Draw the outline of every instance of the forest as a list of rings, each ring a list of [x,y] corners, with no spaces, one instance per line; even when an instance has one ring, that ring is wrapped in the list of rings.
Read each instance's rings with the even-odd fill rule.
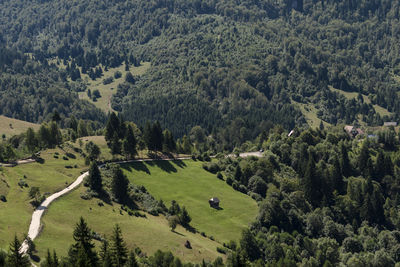
[[[127,68],[140,65],[140,61],[151,61],[151,68],[144,76],[120,85],[112,100],[113,109],[122,113],[125,118],[144,128],[146,121],[158,121],[179,138],[188,133],[192,127],[199,125],[209,133],[243,123],[242,140],[253,138],[277,122],[287,129],[307,123],[296,103],[303,103],[315,107],[318,118],[330,124],[352,124],[358,122],[370,125],[380,125],[385,121],[398,119],[399,109],[397,89],[399,85],[399,5],[397,1],[382,0],[376,1],[359,0],[355,1],[268,0],[258,1],[177,1],[45,1],[7,0],[0,3],[1,44],[12,52],[1,55],[2,66],[8,70],[2,76],[2,114],[41,123],[56,108],[63,114],[73,114],[79,119],[105,121],[104,116],[88,104],[76,99],[75,92],[87,90],[80,74],[88,74],[93,80],[101,77],[101,70],[125,64]],[[330,90],[330,86],[341,91],[363,94],[370,100],[366,102],[361,98],[347,99],[337,92]],[[31,97],[34,104],[24,104],[24,100],[11,94],[17,87],[23,94]],[[53,63],[55,58],[67,65],[66,69],[56,68]],[[390,114],[378,114],[373,105],[386,108]],[[35,76],[36,84],[28,81]],[[55,98],[60,106],[54,106]],[[30,59],[21,55],[30,55]]]

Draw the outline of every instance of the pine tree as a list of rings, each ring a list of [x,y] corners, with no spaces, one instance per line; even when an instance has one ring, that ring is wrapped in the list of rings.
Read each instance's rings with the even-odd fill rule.
[[[238,181],[240,181],[243,174],[241,169],[240,165],[237,165],[236,170],[235,168],[234,178]]]
[[[86,124],[85,121],[81,120],[79,120],[77,131],[78,137],[81,137],[88,136],[88,129]]]
[[[102,188],[102,181],[101,174],[98,167],[96,162],[94,161],[92,161],[89,168],[89,174],[87,178],[87,181],[91,190],[98,192],[100,192]]]
[[[121,152],[121,145],[117,132],[114,132],[113,138],[111,139],[110,146],[111,152],[113,155],[122,153]]]
[[[191,223],[191,218],[187,211],[185,207],[183,205],[181,212],[179,216],[181,225],[185,227],[189,226],[190,221]]]
[[[111,253],[111,257],[113,265],[113,266],[120,267],[124,266],[124,265],[127,261],[128,255],[128,251],[125,243],[122,236],[121,230],[118,224],[116,224],[113,233],[111,241],[112,241],[111,248],[110,247]]]
[[[378,154],[376,158],[375,169],[375,175],[378,181],[382,181],[380,180],[385,176],[386,172],[385,167],[385,158],[384,154],[382,150],[379,150]]]
[[[120,127],[120,122],[116,114],[114,112],[110,114],[110,115],[107,122],[105,132],[105,138],[107,142],[108,143],[110,143],[114,138],[116,132],[117,136],[118,137],[119,137]]]
[[[83,218],[84,217],[80,217],[80,219],[75,228],[73,233],[73,237],[76,242],[70,248],[69,253],[69,257],[70,261],[73,266],[81,266],[88,267],[97,266],[98,262],[98,258],[96,253],[94,249],[95,246],[92,242],[92,232]]]
[[[153,124],[152,129],[152,134],[151,132],[152,141],[154,148],[154,150],[158,151],[162,151],[163,139],[162,129],[160,123],[157,121]]]
[[[37,142],[34,131],[32,128],[28,128],[27,132],[26,133],[26,145],[30,153],[34,153],[35,150],[37,146]]]
[[[363,143],[358,158],[357,163],[358,161],[358,167],[360,172],[365,175],[367,170],[368,159],[370,158],[369,155],[369,143],[367,138]]]
[[[129,254],[129,257],[127,262],[126,267],[139,267],[139,263],[138,265],[135,255],[135,254],[132,250]]]
[[[102,242],[102,245],[100,251],[100,258],[102,263],[102,267],[110,267],[112,266],[111,253],[110,255],[109,244],[108,242],[105,238]]]
[[[319,190],[320,190],[318,181],[317,180],[315,172],[315,163],[312,155],[310,151],[308,158],[309,158],[308,161],[303,179],[301,180],[303,190],[306,198],[312,205],[316,205],[320,199],[319,198]]]
[[[143,134],[143,138],[146,145],[149,150],[154,150],[154,144],[152,142],[152,129],[150,124],[151,123],[147,121],[144,128]]]
[[[47,249],[47,253],[46,258],[43,264],[40,265],[43,267],[51,267],[55,266],[53,262],[53,259],[50,253],[50,251],[51,250]]]
[[[125,138],[123,142],[123,151],[127,158],[131,158],[135,156],[137,154],[136,145],[136,139],[133,133],[132,127],[130,126],[128,126],[126,130],[126,133]]]
[[[341,142],[340,147],[340,157],[341,155],[340,162],[341,172],[343,176],[348,177],[351,175],[351,169],[350,162],[348,157],[348,153],[346,147],[343,142]]]
[[[342,173],[341,175],[340,164],[337,156],[335,155],[333,158],[332,166],[331,171],[331,176],[333,188],[340,194],[344,194],[344,190],[345,188]]]
[[[114,196],[119,202],[123,202],[126,199],[127,195],[127,188],[129,183],[126,177],[123,173],[119,165],[114,165],[113,168],[112,173],[112,177],[111,190]]]
[[[28,257],[19,252],[19,250],[21,246],[21,244],[16,235],[15,235],[13,240],[10,245],[10,251],[7,258],[7,266],[11,266],[26,267],[30,266],[30,263]]]

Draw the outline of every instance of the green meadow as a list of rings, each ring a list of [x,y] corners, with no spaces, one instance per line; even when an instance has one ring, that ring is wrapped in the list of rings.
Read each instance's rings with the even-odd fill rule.
[[[126,174],[133,183],[145,186],[148,191],[157,199],[162,199],[168,208],[172,200],[176,200],[179,205],[186,207],[192,219],[191,225],[199,232],[203,232],[208,236],[213,236],[218,242],[226,242],[230,240],[239,240],[242,231],[250,222],[254,221],[258,210],[256,202],[248,196],[239,192],[234,190],[223,181],[218,179],[215,175],[205,171],[202,167],[202,162],[189,160],[183,161],[166,161],[140,162],[122,165]],[[208,200],[213,197],[217,197],[221,200],[220,209],[209,208]]]

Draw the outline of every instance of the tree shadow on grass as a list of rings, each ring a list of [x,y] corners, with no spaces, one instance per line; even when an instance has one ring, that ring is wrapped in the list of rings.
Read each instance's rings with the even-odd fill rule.
[[[31,255],[30,257],[34,262],[38,263],[42,260],[41,259],[38,255],[33,255],[35,254]]]
[[[155,161],[147,162],[150,166],[154,166],[154,165],[158,167],[164,171],[169,173],[173,172],[177,172],[177,169],[172,165],[170,161],[163,161],[157,160]]]
[[[187,165],[181,160],[175,160],[172,162],[178,166],[178,167],[183,168],[187,167]]]
[[[182,236],[186,236],[184,234],[177,232],[174,230],[170,231],[176,234]]]
[[[138,171],[144,172],[150,175],[151,174],[150,170],[149,170],[144,162],[133,162],[135,163],[127,164],[122,164],[121,167],[126,170],[130,172],[132,171],[132,168]]]

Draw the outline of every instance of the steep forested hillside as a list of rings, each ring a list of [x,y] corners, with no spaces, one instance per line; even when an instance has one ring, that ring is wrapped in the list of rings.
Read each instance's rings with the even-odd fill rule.
[[[79,80],[78,66],[85,73],[93,74],[100,64],[106,68],[122,64],[137,65],[142,61],[151,61],[152,67],[146,74],[133,82],[120,85],[112,101],[113,109],[120,111],[128,119],[144,126],[145,120],[158,120],[177,135],[185,134],[195,125],[200,125],[210,132],[221,126],[229,126],[240,135],[241,141],[251,138],[271,127],[272,123],[279,123],[289,128],[306,122],[296,103],[305,103],[314,107],[319,118],[331,124],[362,122],[375,126],[385,120],[398,118],[400,111],[397,90],[400,85],[396,80],[400,74],[399,47],[400,41],[399,2],[387,0],[324,1],[310,0],[256,0],[234,1],[199,0],[127,1],[123,0],[105,1],[73,1],[61,0],[47,1],[7,0],[0,3],[0,26],[3,44],[25,53],[32,53],[35,59],[44,62],[56,56],[69,65],[65,73],[73,80]],[[364,102],[363,97],[347,99],[328,86],[344,91],[355,92],[368,96],[370,102]],[[378,105],[393,113],[394,118],[384,118],[376,112],[373,105]]]

